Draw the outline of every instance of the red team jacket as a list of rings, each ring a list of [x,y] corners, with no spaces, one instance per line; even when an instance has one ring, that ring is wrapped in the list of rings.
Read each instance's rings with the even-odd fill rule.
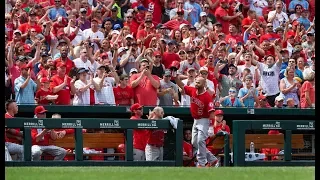
[[[148,139],[147,140],[148,136],[148,130],[144,129],[140,130],[133,130],[133,148],[138,149],[142,151],[145,151],[145,149]],[[133,116],[129,119],[135,120],[139,120],[142,118],[135,116]]]

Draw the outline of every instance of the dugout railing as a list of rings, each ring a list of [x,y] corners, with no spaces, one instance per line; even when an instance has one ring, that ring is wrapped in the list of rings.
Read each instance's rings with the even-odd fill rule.
[[[8,119],[5,119],[5,128],[19,128],[23,130],[24,161],[9,161],[5,162],[5,166],[183,166],[183,152],[182,148],[183,136],[183,124],[182,120],[178,120],[177,129],[173,129],[173,128],[169,120],[140,120],[138,121],[118,119],[76,118],[65,118],[57,119],[45,118],[41,119],[31,118],[12,118]],[[31,128],[37,128],[60,129],[71,128],[75,129],[75,160],[71,161],[50,161],[45,160],[41,161],[31,161],[31,148],[32,144],[31,133]],[[125,132],[125,160],[109,161],[92,161],[88,160],[84,161],[83,146],[83,129],[123,129]],[[174,160],[152,161],[133,161],[133,129],[161,129],[174,130],[175,137],[175,151]]]
[[[315,166],[315,160],[292,160],[292,131],[315,131],[315,121],[295,120],[290,121],[288,120],[234,120],[233,123],[233,165],[236,166]],[[245,161],[245,154],[246,150],[245,143],[245,136],[247,130],[277,130],[281,131],[284,135],[284,156],[283,161]]]

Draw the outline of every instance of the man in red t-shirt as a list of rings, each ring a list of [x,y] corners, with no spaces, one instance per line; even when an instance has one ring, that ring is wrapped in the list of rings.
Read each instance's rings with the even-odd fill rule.
[[[23,135],[19,128],[15,129],[11,129],[7,128],[5,130],[5,146],[8,150],[10,154],[16,154],[17,156],[17,160],[23,160],[24,158],[24,150],[22,145],[20,145]],[[15,100],[10,99],[6,101],[5,107],[6,109],[5,118],[14,118],[14,115],[18,113],[18,107]]]
[[[68,58],[69,48],[66,46],[62,46],[60,49],[60,51],[61,57],[57,59],[55,59],[54,64],[56,68],[57,68],[57,67],[60,63],[64,63],[66,67],[66,74],[69,74],[70,70],[74,67],[75,67],[75,65],[73,61]]]
[[[51,79],[50,88],[52,91],[52,93],[58,95],[58,97],[55,102],[55,104],[62,105],[70,105],[71,97],[71,95],[75,94],[76,90],[74,85],[75,79],[71,79],[66,73],[66,66],[64,63],[61,63],[57,64],[57,74],[52,77]]]
[[[210,153],[206,147],[206,140],[208,137],[209,121],[209,117],[212,116],[215,110],[211,95],[206,91],[206,80],[202,77],[197,77],[195,81],[195,87],[185,86],[180,80],[179,76],[176,76],[175,81],[178,86],[188,95],[190,96],[190,104],[191,102],[190,108],[191,114],[194,119],[194,123],[192,129],[192,144],[197,152],[198,167],[206,167],[204,166],[210,167],[211,165],[215,165],[218,159]]]
[[[58,135],[54,130],[46,129],[37,129],[33,128],[31,129],[31,133],[32,143],[33,145],[31,149],[32,155],[32,160],[40,160],[41,158],[42,153],[47,153],[53,156],[54,156],[54,160],[63,160],[67,153],[68,152],[64,149],[60,147],[52,145],[49,144],[49,139],[53,139],[53,140],[57,139]],[[46,114],[47,110],[42,106],[37,106],[34,111],[35,117],[40,119],[42,118],[46,118]]]
[[[134,99],[135,103],[139,103],[142,105],[152,106],[156,106],[157,102],[157,90],[159,89],[160,85],[160,81],[158,76],[154,75],[151,74],[149,61],[146,59],[142,59],[140,62],[139,69],[139,73],[135,74],[133,74],[130,78],[130,84],[134,91]]]
[[[157,130],[147,130],[147,144],[145,148],[146,161],[161,161],[163,160],[163,156],[164,136],[164,130],[160,129],[155,129]],[[164,115],[164,111],[162,107],[157,106],[157,107],[154,108],[152,112],[150,112],[148,119],[159,120],[161,120],[162,119]]]
[[[135,129],[134,131],[133,129],[133,159],[135,160],[144,161],[145,159],[145,149],[147,142],[147,133],[148,133],[146,129],[143,129],[139,130]],[[138,120],[142,119],[141,117],[143,114],[143,106],[138,103],[134,103],[130,108],[131,114],[132,115],[130,119],[134,120]]]

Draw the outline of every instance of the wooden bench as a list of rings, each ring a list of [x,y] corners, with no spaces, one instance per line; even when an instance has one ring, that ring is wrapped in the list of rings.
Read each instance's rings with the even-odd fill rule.
[[[112,148],[117,149],[119,144],[124,144],[125,137],[123,133],[84,133],[83,136],[83,147],[87,147],[91,149],[100,148]],[[74,149],[75,147],[75,139],[74,135],[66,135],[64,138],[55,140],[51,140],[50,139],[49,144],[58,146],[67,149]],[[91,154],[84,154],[84,156],[125,156],[125,153],[93,153]],[[69,153],[66,155],[74,155],[73,153]]]
[[[284,135],[282,134],[277,135],[259,134],[246,134],[245,137],[245,148],[248,149],[250,148],[250,143],[254,141],[254,146],[257,151],[258,148],[259,152],[263,148],[273,148],[284,149]],[[292,139],[291,143],[292,145],[292,149],[303,149],[304,147],[304,143],[303,134],[292,134]],[[214,149],[223,149],[224,147],[224,137],[217,137],[212,143],[208,145],[214,147]],[[301,153],[297,154],[292,154],[292,156],[314,156],[314,154],[310,153]],[[232,133],[231,135],[230,133],[229,140],[230,144],[230,148],[232,149],[233,143]],[[275,154],[270,154],[266,156],[275,156]],[[219,154],[219,156],[223,156],[223,154]],[[284,156],[282,155],[276,155],[279,156]]]

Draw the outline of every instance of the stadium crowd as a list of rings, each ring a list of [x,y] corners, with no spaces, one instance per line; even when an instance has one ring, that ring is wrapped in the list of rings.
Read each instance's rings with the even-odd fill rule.
[[[313,108],[315,104],[314,76],[315,72],[315,41],[314,0],[203,0],[164,0],[122,0],[6,0],[5,29],[6,71],[5,75],[6,99],[14,98],[18,104],[92,105],[97,104],[120,105],[131,105],[135,103],[154,106],[190,106],[190,97],[182,93],[172,77],[177,75],[185,84],[193,86],[196,77],[200,76],[206,79],[207,90],[216,106],[229,107],[266,107]]]
[[[7,110],[6,118],[14,117],[18,110],[17,104],[40,104],[35,110],[35,117],[44,118],[46,111],[42,105],[104,105],[131,106],[132,118],[142,118],[141,106],[189,106],[195,100],[185,93],[180,83],[195,87],[197,77],[206,80],[205,87],[216,107],[295,108],[315,108],[315,0],[134,0],[6,0],[5,27],[5,71],[6,106]],[[62,160],[66,154],[66,150],[58,147],[54,149],[38,143],[43,138],[58,138],[61,134],[54,131],[34,130],[32,136],[35,145],[32,151],[34,159],[39,159],[43,151],[51,152],[57,160]],[[223,116],[223,111],[219,110],[214,113],[218,120],[211,123],[220,130],[227,128]],[[23,159],[19,143],[10,148]],[[164,113],[162,108],[158,107],[154,111],[156,117],[162,118]],[[15,139],[21,141],[22,135],[21,131],[11,131]],[[145,142],[141,151],[152,148]],[[191,160],[194,154],[185,152],[188,156],[187,160]],[[156,150],[161,154],[163,141]],[[61,138],[70,131],[63,130]],[[190,138],[187,131],[185,137]],[[158,132],[163,137],[163,132]],[[139,155],[138,151],[134,154]]]

